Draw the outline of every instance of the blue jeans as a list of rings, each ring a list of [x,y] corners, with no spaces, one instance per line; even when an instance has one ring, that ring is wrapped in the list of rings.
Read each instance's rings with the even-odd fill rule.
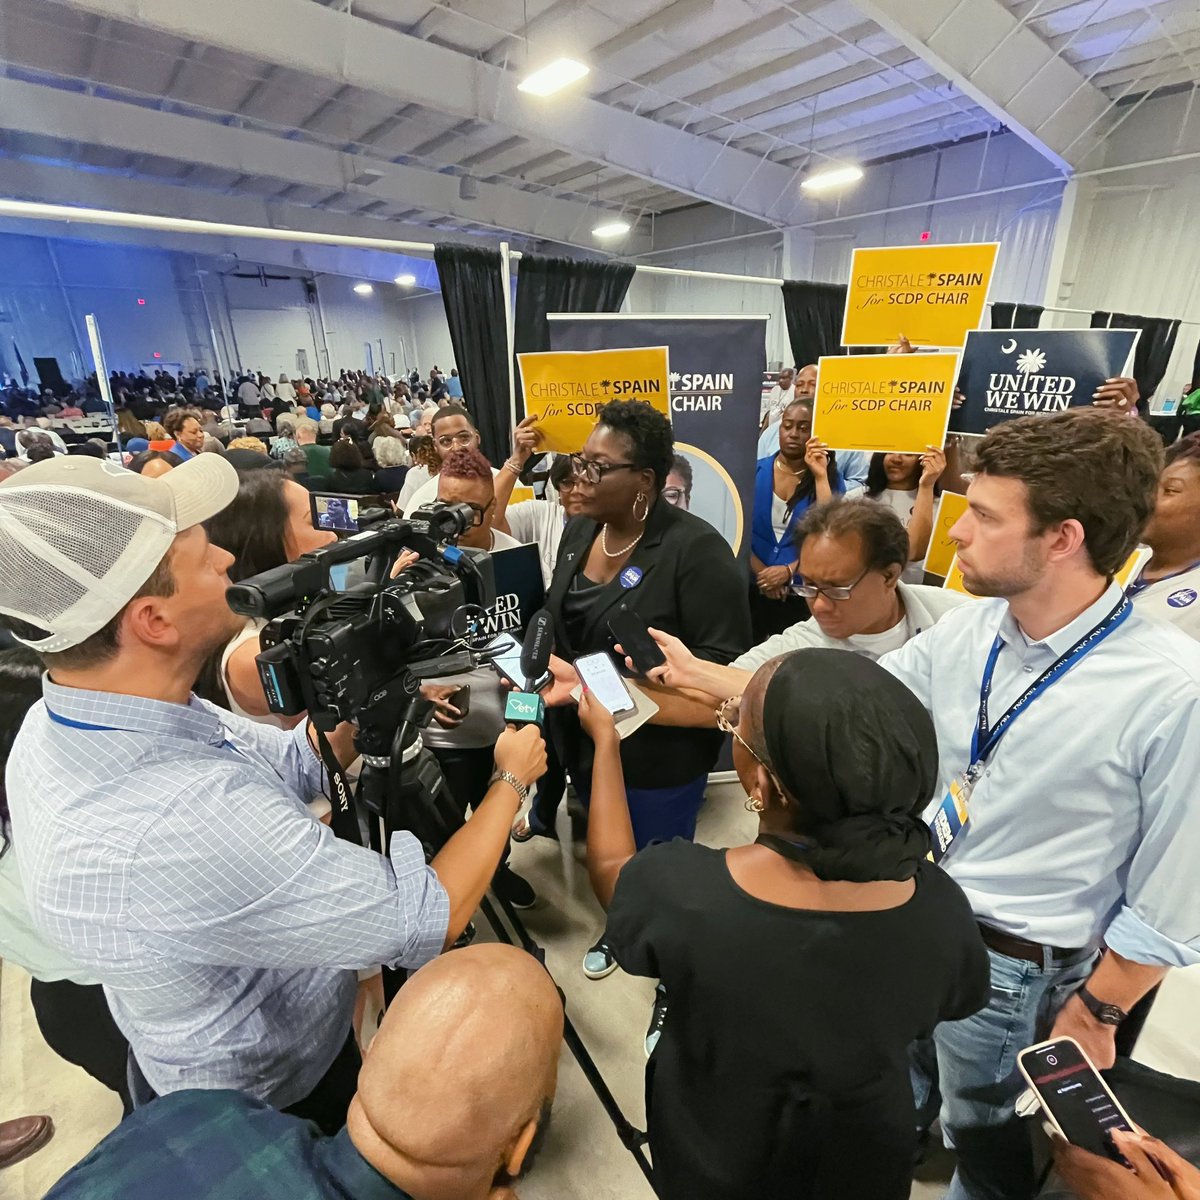
[[[919,1112],[928,1102],[932,1091],[940,1085],[942,1100],[940,1114],[945,1140],[956,1150],[957,1168],[946,1200],[1026,1200],[1033,1195],[1035,1183],[1028,1124],[1014,1113],[1015,1100],[1026,1087],[1015,1063],[1018,1051],[1046,1037],[1060,1008],[1091,972],[1097,956],[1093,949],[1043,966],[988,950],[991,970],[991,997],[986,1007],[967,1019],[937,1025],[932,1040],[936,1053],[936,1078],[929,1078],[926,1043],[916,1043],[912,1057],[914,1099]]]

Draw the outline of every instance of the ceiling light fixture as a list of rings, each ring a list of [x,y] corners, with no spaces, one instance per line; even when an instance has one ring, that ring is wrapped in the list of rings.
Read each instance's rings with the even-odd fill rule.
[[[818,192],[834,189],[857,181],[863,178],[864,171],[854,164],[841,167],[833,168],[809,177],[801,182],[801,189]]]
[[[361,282],[354,285],[353,291],[360,296],[368,296],[373,294],[373,286],[369,283],[365,282]]]
[[[518,84],[518,90],[536,96],[543,97],[551,95],[589,74],[589,67],[575,60],[567,58],[559,58],[529,75]]]
[[[632,229],[628,222],[619,219],[597,225],[592,231],[594,236],[603,239],[617,238],[626,234]]]
[[[396,285],[403,287],[411,287],[415,285],[417,281],[415,274],[408,273],[396,276],[394,281]]]

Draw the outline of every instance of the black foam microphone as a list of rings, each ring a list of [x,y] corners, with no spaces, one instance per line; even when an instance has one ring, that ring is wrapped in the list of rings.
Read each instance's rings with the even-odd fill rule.
[[[553,619],[547,609],[540,609],[530,620],[521,653],[520,669],[524,678],[524,690],[510,692],[506,701],[505,722],[518,725],[535,723],[540,726],[544,723],[545,709],[544,702],[535,689],[547,673],[554,644]]]

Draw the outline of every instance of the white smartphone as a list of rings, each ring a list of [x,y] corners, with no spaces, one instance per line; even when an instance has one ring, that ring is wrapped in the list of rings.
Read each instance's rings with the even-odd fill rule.
[[[584,686],[595,694],[601,703],[617,718],[636,710],[636,703],[618,672],[611,655],[603,652],[578,657],[574,663],[574,668]]]
[[[1134,1131],[1133,1124],[1080,1045],[1072,1038],[1062,1037],[1029,1047],[1019,1052],[1017,1061],[1020,1071],[1039,1098],[1043,1110],[1051,1124],[1067,1141],[1099,1155],[1113,1158],[1113,1150],[1105,1135],[1112,1130]]]

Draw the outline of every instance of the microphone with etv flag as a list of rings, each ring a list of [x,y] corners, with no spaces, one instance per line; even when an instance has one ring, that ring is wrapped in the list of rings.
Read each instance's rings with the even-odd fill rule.
[[[505,721],[518,726],[533,723],[540,726],[544,724],[545,704],[537,689],[545,684],[554,643],[553,620],[549,611],[544,608],[537,611],[530,620],[520,657],[520,668],[523,679],[523,690],[510,692],[506,700]]]

